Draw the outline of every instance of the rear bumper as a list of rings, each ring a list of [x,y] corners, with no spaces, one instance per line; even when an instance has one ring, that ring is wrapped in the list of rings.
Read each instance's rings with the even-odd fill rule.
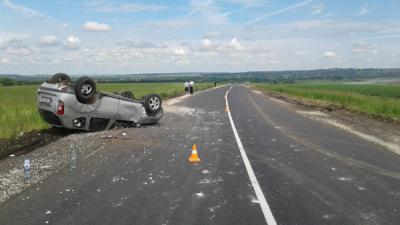
[[[49,111],[41,109],[39,109],[39,112],[41,116],[45,121],[51,125],[56,126],[62,126],[62,125],[61,121],[59,117],[53,113]]]

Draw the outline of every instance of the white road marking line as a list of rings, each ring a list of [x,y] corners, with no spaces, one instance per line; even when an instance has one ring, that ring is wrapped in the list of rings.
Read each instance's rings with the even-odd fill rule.
[[[231,110],[228,110],[228,114],[232,129],[238,146],[240,151],[241,156],[244,162],[246,170],[248,174],[250,180],[255,192],[262,211],[266,221],[268,225],[277,225],[276,221],[267,202],[260,186],[252,168],[244,148],[237,131],[233,120],[231,114]],[[226,107],[230,108],[229,107],[228,100],[228,95],[232,88],[232,85],[229,90],[226,93],[225,97],[226,103]]]

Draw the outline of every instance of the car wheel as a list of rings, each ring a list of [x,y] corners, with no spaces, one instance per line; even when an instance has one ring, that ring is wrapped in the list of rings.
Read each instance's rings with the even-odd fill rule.
[[[150,94],[146,96],[145,101],[145,108],[147,112],[152,113],[158,113],[156,112],[160,111],[162,105],[162,101],[160,96],[156,94]]]
[[[133,92],[129,91],[123,91],[120,95],[127,98],[134,99],[135,98]]]
[[[71,83],[71,79],[70,78],[67,74],[63,73],[57,73],[55,74],[50,78],[48,82],[51,83],[56,84],[60,83],[63,84],[69,84]]]
[[[92,100],[96,93],[96,84],[93,79],[92,79],[88,77],[83,77],[78,79],[75,85],[75,90],[76,96],[79,102],[84,103],[88,103]]]

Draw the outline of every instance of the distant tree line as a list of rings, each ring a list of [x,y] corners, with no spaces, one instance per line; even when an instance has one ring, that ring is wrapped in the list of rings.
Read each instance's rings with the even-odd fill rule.
[[[5,86],[9,86],[24,85],[28,85],[39,84],[43,81],[29,80],[18,80],[5,77],[7,78],[0,78],[0,85]]]
[[[216,82],[220,83],[229,82],[259,82],[282,83],[292,83],[305,80],[356,80],[380,78],[400,78],[400,69],[321,69],[319,70],[308,70],[286,71],[259,71],[232,73],[200,73],[156,74],[135,74],[90,76],[100,83],[145,83],[182,82],[192,80],[196,82]],[[17,75],[1,76],[0,74],[0,84],[4,86],[20,85],[39,84],[49,78],[50,76],[41,75],[39,76],[25,76]],[[73,80],[77,79],[77,76],[73,76]]]

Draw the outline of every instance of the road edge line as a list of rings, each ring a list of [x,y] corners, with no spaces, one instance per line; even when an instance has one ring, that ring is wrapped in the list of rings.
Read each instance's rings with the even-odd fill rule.
[[[236,141],[243,161],[250,180],[256,195],[257,199],[259,203],[265,219],[268,225],[277,225],[276,221],[268,204],[260,186],[251,165],[244,148],[236,128],[231,114],[231,110],[229,110],[227,112]],[[228,95],[231,90],[233,86],[231,86],[225,95],[226,107],[229,109],[228,96]]]

